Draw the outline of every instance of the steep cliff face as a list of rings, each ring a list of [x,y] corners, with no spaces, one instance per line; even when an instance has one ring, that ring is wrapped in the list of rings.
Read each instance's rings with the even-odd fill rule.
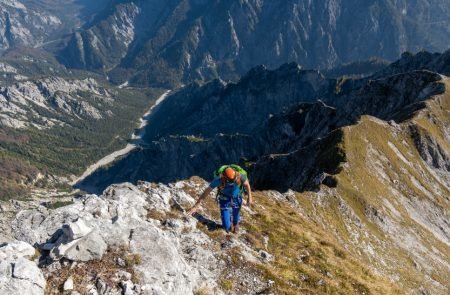
[[[330,68],[339,64],[376,56],[393,60],[406,50],[417,51],[423,49],[436,51],[448,49],[450,38],[448,23],[449,5],[441,1],[430,0],[400,1],[374,1],[370,3],[350,0],[342,1],[323,1],[305,2],[296,0],[282,1],[200,1],[186,0],[154,1],[120,1],[111,6],[105,16],[92,23],[85,29],[74,34],[72,40],[61,54],[61,60],[71,66],[101,71],[115,69],[109,74],[113,79],[123,82],[129,80],[134,83],[144,85],[172,85],[182,81],[217,78],[232,79],[259,64],[265,64],[272,68],[287,62],[294,61],[308,68]]]
[[[272,71],[262,66],[257,67],[248,72],[239,82],[227,84],[220,80],[216,80],[200,87],[196,84],[189,85],[168,99],[161,107],[152,119],[147,135],[148,140],[172,134],[180,134],[184,135],[197,134],[208,137],[218,133],[242,133],[246,134],[254,132],[271,115],[280,113],[299,101],[314,101],[320,98],[331,96],[335,81],[327,79],[318,71],[302,70],[298,64],[290,63]],[[183,120],[175,120],[175,118],[183,118]]]
[[[41,44],[49,37],[52,32],[56,31],[63,24],[60,18],[46,11],[35,9],[28,9],[22,2],[6,0],[0,2],[1,11],[0,20],[0,51],[3,51],[15,46],[33,46]]]

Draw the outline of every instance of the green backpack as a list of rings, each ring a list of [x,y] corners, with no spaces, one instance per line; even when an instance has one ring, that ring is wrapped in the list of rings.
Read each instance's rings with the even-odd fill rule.
[[[233,168],[233,169],[241,175],[245,176],[245,178],[248,178],[247,172],[242,168],[238,165],[232,164],[228,165],[223,165],[218,169],[214,171],[213,175],[214,179],[216,177],[220,177],[225,169],[229,167]]]
[[[240,174],[240,176],[244,176],[246,180],[247,179],[248,179],[247,173],[244,169],[239,166],[234,164],[229,164],[231,165],[223,165],[218,169],[214,171],[213,176],[214,178],[223,176],[222,175],[222,174],[226,168],[230,167]],[[218,190],[216,197],[217,203],[219,200],[219,196],[222,192],[222,190],[225,184],[222,180],[222,177],[221,179],[221,184]],[[244,187],[242,181],[239,186],[241,190],[242,191],[246,193],[248,193],[247,192]]]

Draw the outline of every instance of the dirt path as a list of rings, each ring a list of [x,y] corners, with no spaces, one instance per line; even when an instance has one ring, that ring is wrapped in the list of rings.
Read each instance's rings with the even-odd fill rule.
[[[145,128],[148,124],[148,120],[152,112],[159,104],[165,100],[170,92],[170,90],[168,90],[158,98],[153,106],[141,117],[140,121],[139,130],[138,134],[132,134],[131,138],[133,142],[128,144],[122,149],[114,152],[106,156],[94,164],[88,167],[87,169],[81,176],[71,183],[71,186],[81,182],[99,168],[109,164],[116,160],[117,158],[127,154],[135,148],[142,143],[142,139],[145,134]]]

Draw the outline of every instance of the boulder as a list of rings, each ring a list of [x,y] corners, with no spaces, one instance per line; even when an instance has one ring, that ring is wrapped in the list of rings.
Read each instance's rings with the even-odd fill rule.
[[[45,279],[41,271],[34,262],[32,262],[24,258],[19,258],[12,262],[13,268],[13,272],[12,274],[14,279],[23,280],[29,281],[38,286],[44,289],[46,285]]]
[[[75,222],[69,223],[63,226],[62,229],[65,235],[67,236],[68,240],[74,240],[79,239],[87,235],[92,232],[92,228],[88,227],[82,219],[79,219]]]
[[[136,230],[130,243],[130,250],[134,253],[138,253],[141,257],[142,263],[135,268],[142,274],[142,281],[146,283],[142,285],[142,290],[144,290],[144,294],[193,294],[193,284],[196,278],[194,276],[195,274],[180,254],[175,245],[165,234],[164,232],[154,226],[148,226],[137,229]]]
[[[73,261],[82,261],[84,262],[92,260],[96,260],[101,259],[103,255],[107,249],[107,245],[101,236],[97,231],[93,231],[86,236],[72,241],[60,244],[52,250],[50,256],[54,259],[59,259],[63,257]],[[61,239],[68,238],[69,237],[64,237]]]
[[[274,257],[270,254],[267,252],[263,250],[260,250],[258,253],[262,261],[266,263],[271,262],[274,260]]]
[[[127,280],[129,281],[123,281],[121,282],[122,292],[123,295],[133,295],[138,294],[134,291],[134,287],[135,287],[131,280]]]
[[[19,257],[32,258],[35,254],[35,248],[34,248],[29,244],[25,242],[17,240],[0,247],[0,260],[5,259],[10,256]]]
[[[43,295],[46,284],[46,282],[42,272],[35,263],[28,260],[22,257],[12,257],[10,256],[0,261],[0,294],[19,295],[27,294],[32,295]]]

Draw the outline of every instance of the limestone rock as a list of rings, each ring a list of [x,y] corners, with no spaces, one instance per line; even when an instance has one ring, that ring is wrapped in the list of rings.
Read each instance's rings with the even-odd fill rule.
[[[63,290],[65,291],[69,291],[74,289],[74,282],[72,277],[69,277],[65,282],[63,286]]]
[[[36,295],[43,295],[46,284],[46,282],[42,272],[35,263],[21,257],[15,258],[9,257],[0,261],[0,294],[4,294],[21,295],[25,294]]]
[[[170,218],[167,224],[157,223],[147,217],[148,211],[153,208],[163,212],[171,210],[172,206],[179,203],[188,204],[192,203],[192,198],[181,191],[180,187],[175,185],[160,185],[156,186],[145,184],[148,188],[147,192],[142,191],[131,183],[111,185],[101,196],[89,195],[75,200],[74,204],[53,210],[42,208],[20,211],[12,224],[16,237],[50,250],[50,258],[55,259],[64,258],[75,261],[88,261],[94,259],[100,259],[108,247],[128,246],[130,254],[140,257],[140,262],[132,266],[140,279],[139,284],[132,287],[128,282],[132,278],[129,272],[120,272],[114,280],[118,283],[126,281],[126,290],[146,294],[190,294],[200,286],[207,286],[213,289],[217,287],[220,265],[211,249],[207,247],[211,242],[209,237],[197,229],[195,218]],[[97,277],[87,289],[88,294],[121,293],[113,286],[108,286],[107,281]],[[59,269],[61,265],[53,263],[48,266],[49,272]],[[125,261],[116,261],[122,268]],[[5,265],[3,268],[6,273],[8,269]]]
[[[32,258],[35,254],[35,250],[32,246],[25,242],[16,240],[1,247],[0,248],[0,260],[5,259],[8,257],[17,257]]]
[[[51,253],[53,258],[57,259],[63,257],[75,261],[84,261],[84,262],[92,260],[101,259],[103,255],[107,249],[107,245],[101,236],[97,231],[94,231],[83,237],[76,240],[71,241],[67,243],[63,243],[53,249]]]
[[[14,264],[13,271],[13,277],[19,279],[23,280],[27,280],[43,288],[45,287],[46,283],[41,271],[36,267],[36,264],[24,258],[19,258],[12,264]]]
[[[78,219],[77,221],[63,226],[62,230],[69,240],[75,240],[83,237],[87,235],[92,232],[92,229],[88,227],[82,219]]]
[[[153,226],[149,226],[144,228],[140,228],[136,230],[130,243],[130,250],[134,253],[139,253],[142,258],[142,264],[135,267],[142,275],[144,284],[142,286],[143,290],[151,291],[163,294],[192,294],[194,285],[190,277],[191,271],[189,266],[186,262],[180,255],[176,247],[169,238],[166,237],[165,233]]]
[[[122,290],[122,294],[125,295],[133,295],[137,293],[134,291],[134,287],[135,287],[131,280],[127,280],[129,281],[123,281],[121,282]]]
[[[269,263],[267,262],[272,262],[274,259],[274,257],[270,254],[267,252],[263,250],[260,250],[258,253],[260,257],[264,262]]]

